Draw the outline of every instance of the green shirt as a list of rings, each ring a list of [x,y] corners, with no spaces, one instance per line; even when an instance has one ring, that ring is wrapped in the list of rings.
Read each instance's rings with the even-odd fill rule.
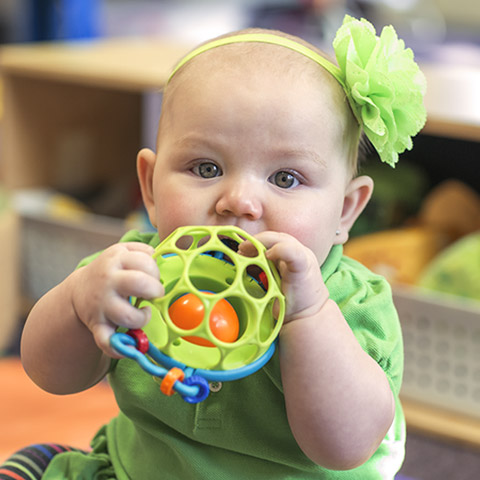
[[[119,415],[100,430],[92,442],[93,452],[88,455],[71,452],[55,456],[43,479],[107,479],[111,478],[141,480],[155,479],[208,480],[257,478],[264,479],[327,479],[392,480],[400,467],[404,457],[405,423],[398,397],[403,372],[403,348],[400,326],[388,283],[358,263],[342,255],[342,246],[334,246],[321,270],[331,297],[339,306],[363,349],[374,358],[386,373],[397,402],[395,419],[386,437],[374,455],[363,465],[353,470],[340,472],[327,470],[310,461],[297,445],[287,421],[277,352],[264,368],[244,379],[211,386],[211,393],[204,402],[188,405],[178,394],[168,398],[160,393],[158,384],[132,360],[124,359],[114,363],[109,379],[121,411]],[[155,246],[159,243],[158,235],[129,232],[121,241],[140,241]],[[81,263],[90,262],[93,256]],[[316,368],[313,364],[304,368]]]

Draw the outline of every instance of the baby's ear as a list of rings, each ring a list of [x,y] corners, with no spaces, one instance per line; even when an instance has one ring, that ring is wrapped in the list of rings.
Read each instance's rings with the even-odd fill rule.
[[[148,214],[151,224],[156,227],[156,212],[153,191],[153,178],[156,156],[154,152],[148,148],[144,148],[137,154],[137,173],[140,185],[143,202]]]
[[[355,222],[364,209],[371,197],[374,185],[373,180],[367,176],[360,176],[351,180],[346,189],[342,213],[338,230],[339,232],[335,239],[335,244],[343,244],[349,239],[349,232]]]

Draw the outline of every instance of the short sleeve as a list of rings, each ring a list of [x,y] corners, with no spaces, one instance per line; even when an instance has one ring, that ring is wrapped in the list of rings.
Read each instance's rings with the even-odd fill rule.
[[[385,372],[395,395],[398,395],[402,381],[403,365],[403,343],[401,329],[390,286],[384,278],[375,274],[359,263],[343,256],[337,268],[326,280],[326,285],[330,293],[330,297],[336,302],[361,346],[381,367]]]

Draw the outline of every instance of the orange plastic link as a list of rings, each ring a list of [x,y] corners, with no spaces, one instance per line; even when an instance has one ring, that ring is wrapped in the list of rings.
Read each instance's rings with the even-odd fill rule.
[[[174,394],[175,392],[173,388],[176,381],[181,381],[184,379],[185,375],[184,371],[174,366],[165,376],[162,381],[160,385],[160,389],[163,394],[170,396]]]

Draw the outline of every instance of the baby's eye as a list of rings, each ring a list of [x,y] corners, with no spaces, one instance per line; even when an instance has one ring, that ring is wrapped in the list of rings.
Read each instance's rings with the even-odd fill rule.
[[[215,164],[211,162],[204,162],[197,165],[192,168],[193,173],[203,178],[213,178],[222,175],[221,169]]]
[[[273,183],[277,186],[281,188],[287,189],[298,186],[300,183],[296,176],[290,172],[286,171],[279,171],[272,175],[268,180]]]

